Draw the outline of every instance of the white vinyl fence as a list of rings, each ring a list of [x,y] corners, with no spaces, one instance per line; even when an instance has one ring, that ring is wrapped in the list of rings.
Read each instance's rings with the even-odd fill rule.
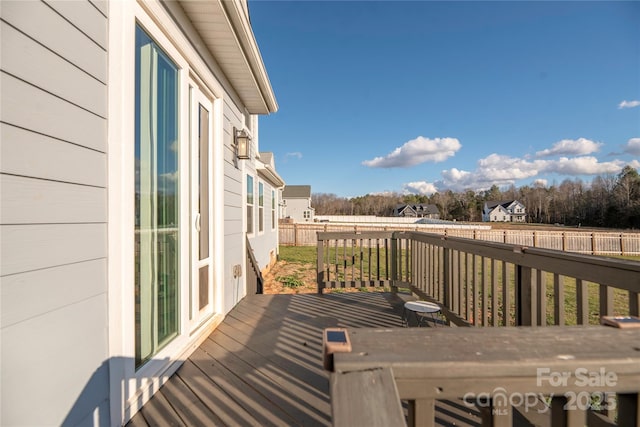
[[[559,250],[577,253],[599,255],[621,255],[640,256],[640,232],[610,232],[535,230],[491,230],[484,227],[476,229],[467,227],[463,228],[443,227],[437,224],[390,224],[386,225],[313,223],[314,224],[280,223],[279,228],[279,241],[280,245],[305,246],[317,246],[317,232],[378,231],[419,231],[457,237],[513,244],[531,247]]]

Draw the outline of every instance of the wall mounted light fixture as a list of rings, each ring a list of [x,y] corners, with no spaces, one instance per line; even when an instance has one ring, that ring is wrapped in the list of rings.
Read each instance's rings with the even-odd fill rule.
[[[236,155],[238,159],[250,159],[250,148],[251,138],[245,130],[239,130],[234,128],[235,143]]]

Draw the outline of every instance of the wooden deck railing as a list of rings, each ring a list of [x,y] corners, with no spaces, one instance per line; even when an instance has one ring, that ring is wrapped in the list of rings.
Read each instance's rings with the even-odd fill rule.
[[[570,338],[576,329],[562,326],[598,324],[602,315],[640,315],[640,262],[569,253],[560,251],[414,232],[380,232],[365,233],[318,233],[317,272],[319,293],[328,288],[384,286],[407,288],[422,298],[438,303],[451,324],[462,326],[560,326],[542,329],[554,331],[547,340]],[[453,360],[446,355],[439,365],[428,365],[420,380],[405,382],[396,376],[401,398],[410,401],[415,425],[433,425],[433,400],[461,397],[460,392],[481,380],[471,375],[454,378],[450,376]],[[408,337],[406,342],[427,342],[429,347],[420,352],[406,352],[400,341],[396,346],[385,342],[383,347],[396,353],[388,356],[405,368],[409,362],[421,363],[431,357],[428,352],[447,353],[469,351],[469,342],[448,345],[446,336],[438,343],[429,341],[434,331],[419,330],[420,338]],[[517,351],[498,363],[501,348],[496,349],[497,341],[486,340],[480,336],[473,344],[474,354],[481,355],[474,369],[504,364],[517,368],[529,352],[538,352],[538,344],[523,339],[521,343],[501,341],[509,347],[520,346]],[[618,425],[640,426],[638,395],[640,381],[606,389],[590,388],[588,392],[606,391],[619,394],[616,401],[624,403],[624,412],[618,412]],[[559,369],[557,356],[580,361],[593,345],[601,346],[600,338],[594,336],[597,344],[585,336],[567,353],[550,353],[537,362]],[[584,412],[558,412],[560,398],[556,398],[551,408],[556,425],[584,425]],[[611,370],[623,372],[629,359],[598,359],[596,354],[594,363]],[[358,354],[371,355],[382,335],[378,334],[369,342],[365,340]],[[341,365],[345,371],[389,366],[370,364],[373,358],[366,356],[362,365]],[[530,372],[513,383],[517,393],[523,392],[522,384],[528,387],[535,378]],[[635,365],[634,378],[640,378],[640,345],[631,346]],[[487,416],[483,425],[511,424],[511,417]],[[448,392],[424,395],[424,390],[434,390],[436,376]],[[495,376],[480,383],[500,388],[505,377]],[[594,328],[606,336],[611,328],[599,327]],[[543,394],[554,394],[548,388],[538,390]],[[605,347],[615,347],[609,338]],[[526,328],[524,333],[534,333],[535,329]],[[408,360],[409,354],[414,354],[416,361]],[[580,362],[570,366],[580,370]],[[504,410],[511,414],[512,408],[508,405]],[[447,335],[447,328],[436,333]],[[412,370],[402,373],[410,378]],[[638,332],[631,339],[640,340]],[[567,387],[562,393],[572,392]]]
[[[569,253],[558,251],[415,232],[365,232],[359,233],[318,233],[317,271],[318,291],[328,288],[383,286],[409,288],[421,297],[441,304],[453,322],[482,326],[529,326],[597,324],[602,315],[640,315],[640,263],[633,261]]]
[[[394,281],[400,280],[409,281],[410,277],[408,273],[410,259],[406,256],[408,249],[406,239],[398,240],[394,237],[395,233],[386,231],[355,233],[351,232],[343,233],[318,233],[318,249],[317,258],[319,292],[322,288],[380,286],[391,286]]]

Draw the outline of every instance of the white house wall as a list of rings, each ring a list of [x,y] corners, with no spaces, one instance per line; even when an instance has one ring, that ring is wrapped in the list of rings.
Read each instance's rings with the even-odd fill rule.
[[[296,222],[306,222],[313,221],[313,211],[309,207],[309,199],[296,198],[292,199],[286,199],[286,216],[292,218]],[[305,219],[304,217],[304,211],[310,211],[311,219]]]
[[[250,239],[251,244],[257,262],[261,271],[267,269],[274,262],[277,255],[278,247],[278,189],[273,187],[270,183],[257,176],[255,194],[258,195],[258,183],[263,183],[264,187],[264,208],[263,216],[264,226],[262,232],[258,231],[259,211],[259,207],[256,199],[256,204],[254,210],[254,217],[255,231]],[[272,227],[272,191],[275,191],[275,227]]]
[[[108,368],[104,362],[108,355],[107,326],[107,219],[106,209],[107,91],[107,14],[104,5],[86,1],[4,1],[0,4],[2,114],[0,118],[1,253],[0,278],[2,343],[0,377],[3,385],[0,403],[0,425],[70,425],[109,422]]]
[[[239,264],[245,269],[244,165],[237,166],[233,149],[233,128],[243,128],[245,107],[210,54],[195,47],[200,46],[193,28],[175,3],[87,0],[66,1],[58,0],[36,1],[4,0],[0,1],[0,83],[1,91],[0,142],[0,242],[1,364],[0,425],[119,425],[126,422],[198,343],[245,294],[246,275],[233,277],[233,267]],[[147,364],[133,372],[133,258],[134,114],[134,34],[136,19],[146,28],[159,27],[150,35],[175,58],[180,57],[180,115],[189,106],[185,82],[195,81],[213,102],[214,161],[213,206],[215,315],[193,333],[181,322],[180,335]],[[181,287],[190,277],[181,260]],[[182,237],[181,247],[188,248],[188,237]],[[188,131],[183,125],[182,140],[186,143]],[[265,210],[271,199],[265,197]]]
[[[228,312],[246,293],[246,275],[233,277],[233,265],[245,266],[245,218],[244,211],[245,197],[244,193],[246,172],[242,168],[242,161],[235,160],[235,153],[233,147],[233,128],[242,129],[243,119],[239,109],[232,103],[225,100],[224,107],[224,230],[224,281],[223,312]]]

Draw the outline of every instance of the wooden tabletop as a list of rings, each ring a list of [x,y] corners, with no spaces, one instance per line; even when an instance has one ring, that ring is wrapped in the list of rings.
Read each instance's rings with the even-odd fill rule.
[[[451,381],[465,383],[464,387],[484,389],[492,384],[509,385],[518,389],[528,390],[535,386],[537,391],[554,391],[575,389],[576,385],[582,385],[581,376],[594,377],[587,389],[605,390],[594,381],[616,374],[615,387],[606,387],[607,390],[637,392],[640,381],[640,329],[627,330],[603,326],[558,327],[552,326],[540,328],[518,327],[480,328],[439,328],[348,329],[352,345],[352,353],[334,354],[334,364],[336,372],[346,372],[378,367],[391,367],[403,395],[402,380],[412,381],[431,380],[448,385],[453,394],[459,393],[460,387],[450,387]],[[549,385],[550,376],[569,373],[566,387],[556,387],[557,383]],[[434,387],[436,392],[420,393],[429,396],[437,395],[437,389],[443,387]]]

